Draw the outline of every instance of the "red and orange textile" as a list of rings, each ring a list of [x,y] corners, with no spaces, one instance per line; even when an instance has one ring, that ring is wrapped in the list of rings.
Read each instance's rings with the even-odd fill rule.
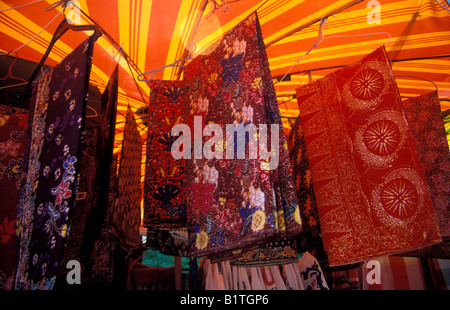
[[[145,181],[144,194],[144,226],[155,227],[186,227],[186,221],[185,163],[183,159],[175,159],[171,153],[172,144],[178,138],[171,135],[172,127],[184,121],[184,102],[187,89],[182,82],[174,81],[153,80],[148,83],[151,90],[150,104],[151,108],[149,112]]]
[[[271,124],[279,124],[279,166],[275,169],[268,169],[269,163],[259,157],[255,159],[250,159],[247,142],[251,138],[249,133],[245,139],[246,154],[245,159],[232,159],[224,155],[222,159],[201,157],[197,157],[195,141],[191,159],[186,160],[186,180],[188,201],[189,255],[195,257],[215,254],[238,249],[260,246],[284,237],[298,234],[301,230],[301,223],[286,140],[282,127],[281,118],[258,19],[255,12],[245,19],[223,36],[210,52],[197,57],[187,64],[183,73],[184,82],[190,87],[184,119],[195,136],[194,120],[201,117],[203,127],[209,124],[219,125],[225,134],[227,125],[244,126],[251,124],[257,126],[267,124],[268,134],[267,141],[271,141]],[[214,150],[234,150],[228,143],[217,144]],[[204,137],[200,137],[202,144],[209,141]],[[234,143],[235,154],[238,143]]]
[[[322,235],[330,266],[349,264],[385,254],[392,254],[436,244],[441,240],[429,192],[416,147],[405,117],[401,100],[384,46],[383,46],[358,61],[296,90],[303,129],[313,182]]]

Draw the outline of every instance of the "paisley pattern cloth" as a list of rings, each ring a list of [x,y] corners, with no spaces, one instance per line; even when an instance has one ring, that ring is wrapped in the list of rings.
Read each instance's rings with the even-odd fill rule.
[[[433,204],[440,233],[443,238],[443,242],[439,244],[402,254],[404,256],[420,256],[450,258],[450,229],[449,225],[450,217],[450,156],[444,123],[441,114],[441,108],[437,92],[436,91],[405,100],[403,104],[407,119],[417,147]]]
[[[151,90],[151,97],[148,125],[148,131],[144,196],[144,225],[150,227],[186,227],[185,165],[184,160],[174,158],[171,153],[171,147],[176,137],[171,136],[172,127],[180,123],[184,123],[184,101],[187,90],[182,82],[154,80],[148,83]]]
[[[364,260],[369,257],[395,253],[431,245],[441,241],[426,181],[420,166],[420,161],[404,114],[402,104],[384,46],[355,63],[332,73],[321,79],[297,89],[297,96],[316,199],[324,245],[331,266],[347,264]]]
[[[17,225],[19,248],[15,285],[15,289],[51,289],[54,284],[68,228],[70,212],[74,203],[79,162],[80,139],[84,128],[84,120],[93,48],[93,38],[89,38],[65,58],[62,62],[41,78],[33,90],[34,94],[30,100],[29,135],[30,139],[27,152],[27,176],[22,187],[18,206]]]
[[[183,78],[189,90],[186,106],[185,120],[189,127],[193,139],[191,158],[186,161],[186,181],[188,200],[189,254],[192,257],[215,254],[240,248],[258,246],[289,236],[298,234],[301,230],[301,222],[286,140],[258,19],[255,12],[242,21],[225,35],[213,50],[192,60],[185,68]],[[240,145],[247,147],[245,159],[230,158],[225,152],[237,154],[239,142],[227,145],[226,140],[226,125],[239,125],[246,126],[250,124],[257,126],[267,124],[268,138],[262,143],[266,151],[271,140],[272,124],[279,125],[279,145],[274,147],[271,154],[275,154],[275,147],[279,152],[279,166],[275,169],[270,169],[269,161],[257,156],[250,149],[250,142],[256,135],[242,137]],[[201,154],[202,148],[199,141],[207,148],[210,137],[202,135],[193,124],[201,125],[203,129],[206,124],[216,124],[222,129],[223,138],[217,131],[218,139],[214,146],[217,157],[209,159]]]
[[[122,146],[121,155],[119,159],[117,191],[111,221],[112,225],[118,233],[117,237],[121,240],[123,247],[132,249],[140,247],[141,243],[141,238],[139,232],[139,228],[141,221],[141,210],[140,206],[141,196],[140,184],[141,180],[141,166],[142,146],[143,144],[132,109],[128,106],[125,123]]]
[[[23,178],[24,154],[26,142],[27,111],[22,109],[12,109],[8,106],[1,105],[0,110],[0,212],[0,290],[10,290],[12,287],[16,262],[15,258],[16,248],[15,228],[17,213],[17,205],[19,198],[21,181]]]

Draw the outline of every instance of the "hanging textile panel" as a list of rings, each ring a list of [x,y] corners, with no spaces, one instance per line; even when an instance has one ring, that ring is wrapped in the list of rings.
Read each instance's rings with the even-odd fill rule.
[[[52,289],[55,280],[69,224],[69,215],[75,199],[75,187],[78,172],[80,139],[84,128],[84,119],[93,49],[93,39],[89,38],[79,46],[41,79],[33,89],[34,94],[30,102],[31,111],[29,120],[30,132],[30,141],[27,152],[27,176],[21,191],[18,214],[17,226],[19,238],[19,252],[15,285],[16,289]]]
[[[427,182],[433,204],[436,211],[436,217],[440,230],[441,236],[450,236],[450,228],[449,224],[450,218],[450,157],[449,148],[446,136],[445,127],[442,118],[441,109],[439,99],[437,92],[433,92],[417,97],[408,99],[403,102],[403,104],[408,122],[415,141]]]
[[[450,230],[449,226],[450,214],[450,156],[444,123],[442,117],[440,104],[437,92],[436,91],[403,101],[405,112],[421,161],[422,166],[427,182],[428,187],[435,212],[438,225],[443,241],[444,242],[413,251],[402,253],[403,256],[416,256],[442,258],[450,258]]]
[[[331,266],[346,264],[363,260],[368,257],[414,249],[440,242],[440,237],[430,197],[415,146],[405,118],[400,98],[385,50],[383,46],[357,62],[303,87],[297,88],[297,96],[310,166],[324,244]]]
[[[125,246],[131,249],[140,247],[141,239],[139,231],[139,227],[141,222],[141,209],[140,205],[141,197],[140,183],[141,179],[141,165],[142,139],[139,132],[135,118],[130,106],[128,106],[125,123],[122,146],[121,155],[119,160],[117,194],[115,201],[114,211],[112,215],[111,223],[121,232],[122,240]]]
[[[209,255],[245,247],[258,246],[278,238],[298,234],[301,229],[301,222],[286,142],[261,32],[256,14],[252,14],[223,36],[213,50],[206,54],[198,56],[187,65],[183,74],[184,81],[190,88],[187,97],[185,119],[189,125],[193,152],[189,152],[190,157],[186,162],[188,206],[188,222],[190,243],[189,254],[193,256]],[[226,126],[246,126],[253,125],[259,129],[262,124],[267,125],[267,141],[258,140],[273,154],[278,150],[279,164],[275,169],[270,169],[270,160],[275,160],[274,156],[266,160],[261,156],[250,157],[254,151],[250,151],[251,141],[259,135],[248,132],[240,138],[236,135],[227,141]],[[209,135],[202,136],[201,130],[210,124],[218,125],[222,132],[218,130],[214,147],[215,157],[205,157],[202,146],[209,142]],[[276,133],[271,124],[279,125],[279,144],[270,148],[271,139]],[[239,150],[245,146],[245,156],[236,160]]]
[[[108,212],[112,212],[110,204],[111,184],[113,177],[115,181],[117,163],[114,163],[113,156],[117,108],[118,84],[119,75],[118,72],[118,64],[112,74],[104,91],[101,95],[100,108],[95,139],[96,139],[94,152],[95,168],[90,172],[93,179],[93,192],[95,193],[89,207],[84,229],[82,236],[82,241],[79,254],[86,258],[91,257],[95,247],[95,239],[101,236],[101,231],[105,221],[109,220]]]
[[[60,264],[64,266],[71,260],[78,260],[83,269],[85,279],[87,275],[85,266],[90,266],[89,260],[96,234],[95,227],[98,231],[106,216],[99,216],[97,212],[104,209],[108,204],[103,191],[108,190],[109,184],[102,184],[110,179],[110,174],[102,169],[103,165],[107,165],[111,160],[107,155],[112,156],[115,131],[115,121],[118,78],[118,68],[117,65],[103,93],[90,92],[88,101],[84,135],[81,148],[79,174],[78,186],[76,200],[71,215],[70,225],[65,248]],[[67,283],[66,276],[72,269],[60,268],[56,281],[55,289],[71,288],[71,284]]]
[[[24,154],[26,142],[27,118],[27,111],[22,109],[17,109],[4,105],[0,105],[0,206],[0,290],[7,290],[12,289],[16,260],[16,241],[15,232],[17,212],[17,205],[19,198],[21,182],[23,178]]]
[[[318,236],[320,232],[319,217],[316,205],[312,180],[308,157],[306,151],[306,146],[301,123],[300,117],[298,117],[291,129],[288,141],[292,165],[293,174],[296,188],[303,228],[303,233],[308,232],[314,237]]]
[[[148,83],[151,90],[150,104],[151,110],[149,112],[146,163],[146,173],[144,193],[144,225],[153,227],[162,226],[181,227],[186,226],[186,204],[185,181],[185,164],[183,159],[175,159],[171,153],[172,144],[178,138],[171,135],[172,127],[184,122],[184,106],[185,94],[188,90],[182,82],[172,81],[153,80]]]

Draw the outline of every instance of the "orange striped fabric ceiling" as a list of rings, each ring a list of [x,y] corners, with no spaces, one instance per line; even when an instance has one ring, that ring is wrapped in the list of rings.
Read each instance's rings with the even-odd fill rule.
[[[438,88],[442,110],[450,109],[450,21],[449,4],[447,0],[233,0],[226,1],[196,0],[83,0],[71,1],[79,8],[63,10],[56,0],[4,0],[0,2],[0,52],[17,51],[18,57],[39,63],[57,26],[64,19],[63,12],[79,24],[97,24],[107,33],[96,42],[92,72],[91,83],[103,90],[116,63],[120,66],[120,81],[117,138],[117,151],[120,147],[125,111],[129,104],[135,113],[148,104],[149,90],[146,83],[137,79],[139,74],[161,68],[152,78],[175,80],[182,78],[180,67],[163,67],[189,55],[193,56],[203,53],[219,39],[222,35],[247,16],[257,9],[282,114],[286,116],[298,116],[297,102],[294,96],[296,87],[321,77],[371,52],[382,44],[386,45],[402,97],[416,96]],[[55,45],[46,62],[49,66],[57,64],[89,34],[68,31]],[[146,130],[144,120],[137,114],[137,122],[144,138]],[[117,46],[121,46],[132,63],[119,53]],[[140,78],[149,78],[151,74],[144,74]],[[316,47],[306,54],[317,43]],[[287,130],[290,124],[286,121]]]

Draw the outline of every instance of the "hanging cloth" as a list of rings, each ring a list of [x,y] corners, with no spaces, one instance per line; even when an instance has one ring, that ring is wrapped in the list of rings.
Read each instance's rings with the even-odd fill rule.
[[[297,88],[297,96],[316,199],[324,245],[331,266],[340,265],[361,261],[369,257],[402,252],[434,244],[441,241],[425,179],[405,116],[399,94],[384,45],[359,61],[332,73],[310,84]]]
[[[148,84],[151,90],[148,126],[148,130],[144,195],[144,225],[150,228],[163,227],[186,227],[186,204],[185,181],[185,164],[183,159],[175,159],[171,153],[172,144],[178,138],[171,135],[172,127],[184,122],[184,106],[185,94],[188,90],[183,82],[173,81],[151,80]]]
[[[111,219],[111,224],[124,249],[128,249],[132,250],[140,247],[142,243],[139,231],[139,227],[141,222],[141,210],[140,206],[141,196],[140,184],[141,180],[142,147],[143,143],[133,112],[129,105],[127,111],[123,136],[121,155],[119,159],[117,191]]]
[[[114,144],[116,108],[118,84],[118,67],[117,65],[103,93],[99,94],[100,100],[93,99],[97,94],[89,95],[88,106],[88,111],[95,112],[92,116],[86,116],[86,122],[80,157],[80,169],[77,194],[75,204],[71,214],[70,226],[65,248],[60,265],[65,266],[71,260],[78,260],[84,272],[84,280],[82,284],[86,284],[86,280],[90,275],[90,267],[93,259],[91,254],[93,250],[95,241],[104,222],[107,217],[106,210],[112,204],[108,201],[111,185],[109,180],[115,177],[117,163],[111,164]],[[66,280],[66,276],[70,269],[60,268],[56,281],[55,289],[62,289],[71,287]],[[109,172],[107,169],[111,165]]]
[[[27,111],[23,109],[14,109],[5,105],[0,105],[0,211],[0,290],[8,290],[12,289],[16,262],[15,258],[16,248],[15,228],[17,213],[17,204],[19,199],[21,182],[23,178],[24,154],[26,142],[27,122]]]
[[[215,48],[207,54],[198,56],[186,65],[183,77],[186,86],[190,87],[186,104],[185,120],[190,129],[192,146],[191,158],[186,160],[186,180],[188,204],[189,254],[194,257],[226,252],[245,247],[260,246],[280,238],[298,234],[301,230],[301,223],[288,152],[280,115],[258,19],[255,12],[226,33]],[[198,142],[205,143],[207,139],[194,130],[194,124],[201,125],[214,124],[220,126],[222,133],[226,133],[226,125],[267,125],[268,133],[266,144],[271,142],[271,124],[277,124],[279,128],[279,166],[275,169],[270,169],[270,163],[258,157],[251,160],[248,150],[244,159],[232,159],[224,153],[237,153],[239,146],[249,146],[250,136],[242,137],[242,143],[226,144],[226,134],[215,143],[214,150],[218,153],[223,152],[222,159],[208,159],[197,151],[203,148]]]
[[[404,110],[418,151],[433,205],[439,230],[444,242],[401,254],[403,256],[415,256],[441,258],[450,258],[450,228],[449,224],[450,218],[450,156],[444,123],[442,119],[441,108],[437,91],[435,91],[403,101]]]
[[[74,203],[79,163],[80,139],[84,129],[85,113],[94,42],[94,38],[90,37],[69,54],[64,60],[48,72],[36,85],[30,102],[29,135],[30,142],[27,146],[27,176],[22,188],[18,208],[17,226],[19,249],[15,285],[15,289],[52,289],[56,276],[68,229],[70,212]]]

